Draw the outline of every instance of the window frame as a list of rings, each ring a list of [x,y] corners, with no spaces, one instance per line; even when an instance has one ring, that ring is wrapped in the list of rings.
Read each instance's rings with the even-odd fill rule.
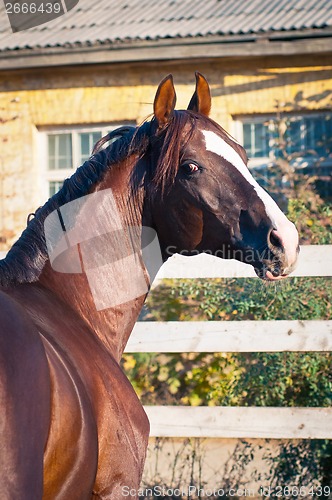
[[[277,118],[275,113],[265,113],[267,114],[247,115],[242,114],[234,116],[233,131],[234,136],[240,144],[244,144],[244,136],[243,125],[254,123],[261,124]],[[286,118],[297,118],[302,121],[309,118],[314,119],[328,115],[331,115],[331,121],[332,119],[332,112],[329,110],[318,110],[311,112],[305,112],[301,113],[287,112],[282,113],[282,116]],[[272,153],[272,148],[270,148],[270,156],[255,157],[249,158],[248,164],[249,168],[272,165],[274,160]],[[332,157],[326,161],[332,165]],[[303,159],[308,158],[303,155]],[[302,156],[299,154],[299,159]]]

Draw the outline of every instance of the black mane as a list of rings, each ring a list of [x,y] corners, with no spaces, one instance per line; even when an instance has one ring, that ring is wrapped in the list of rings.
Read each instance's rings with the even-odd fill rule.
[[[39,209],[19,238],[9,251],[5,259],[0,260],[0,286],[7,287],[21,283],[32,282],[37,280],[43,268],[48,257],[43,225],[46,217],[55,210],[67,203],[88,194],[94,185],[102,180],[107,170],[113,165],[121,161],[131,154],[137,152],[144,153],[148,145],[150,123],[144,123],[140,128],[129,127],[123,127],[114,131],[107,136],[107,140],[118,139],[106,148],[95,153],[69,178],[65,180],[62,188]],[[100,146],[103,141],[99,141]]]

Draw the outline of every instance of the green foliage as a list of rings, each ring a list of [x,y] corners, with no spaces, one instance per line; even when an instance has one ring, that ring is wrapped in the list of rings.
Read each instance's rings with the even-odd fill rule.
[[[237,360],[241,368],[240,375],[232,382],[232,398],[237,400],[238,404],[242,406],[296,406],[325,407],[332,406],[332,377],[329,354],[315,353],[306,354],[302,353],[257,353],[253,354],[238,354]],[[223,398],[219,403],[224,404],[232,404],[229,400]],[[218,388],[212,392],[212,397],[218,394]]]
[[[317,353],[264,353],[242,354],[207,353],[157,354],[125,355],[124,367],[136,390],[145,404],[187,404],[191,405],[248,404],[261,405],[330,406],[331,381],[329,371],[329,355]],[[249,279],[183,280],[170,280],[158,287],[148,299],[149,313],[144,317],[150,320],[167,321],[171,310],[172,319],[185,320],[232,320],[324,319],[331,318],[332,300],[331,278],[291,278],[277,286],[264,286],[256,280]],[[250,396],[246,391],[250,386]]]
[[[288,204],[288,217],[295,223],[300,235],[301,243],[320,244],[332,244],[332,208],[329,204],[324,204],[315,198],[312,198],[306,201],[300,198],[291,199]]]
[[[250,279],[244,278],[240,279],[188,280],[174,280],[172,287],[166,285],[165,289],[160,291],[165,301],[169,295],[172,303],[178,302],[178,318],[186,320],[194,319],[199,320],[224,320],[228,321],[253,319],[257,320],[284,319],[327,319],[331,316],[332,304],[331,278],[290,278],[286,281],[277,284],[273,283],[269,284]],[[151,298],[151,306],[158,309],[159,320],[166,320],[157,305],[159,298]]]
[[[221,393],[226,397],[231,383],[238,370],[237,364],[234,356],[221,353],[210,354],[206,353],[183,353],[181,354],[149,354],[125,355],[124,367],[127,375],[144,404],[159,404],[188,405],[195,406],[205,404],[213,405],[217,404]],[[218,390],[218,397],[211,398],[211,388]]]

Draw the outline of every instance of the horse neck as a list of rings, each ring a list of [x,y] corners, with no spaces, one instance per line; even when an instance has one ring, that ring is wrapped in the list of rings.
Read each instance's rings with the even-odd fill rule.
[[[131,332],[143,305],[149,284],[148,276],[143,262],[138,256],[127,250],[127,258],[122,259],[114,258],[103,259],[103,265],[77,274],[68,274],[55,272],[48,260],[40,277],[40,283],[61,298],[64,302],[72,307],[77,314],[87,322],[94,334],[98,336],[108,351],[119,361]],[[130,176],[136,159],[132,158],[109,170],[104,179],[94,190],[95,195],[109,193],[113,194],[121,221],[124,228],[134,227],[138,228],[142,226],[143,206],[143,194],[138,192],[134,203],[130,193]],[[132,248],[131,236],[125,231],[120,235],[121,247]],[[112,242],[112,235],[107,236],[105,242],[101,242],[100,255],[104,257],[103,244],[106,255]],[[98,219],[98,214],[91,214],[87,223],[93,225]],[[105,210],[104,206],[96,205],[96,210]],[[80,257],[84,267],[84,259],[81,251]],[[133,286],[137,293],[133,293]],[[91,248],[93,251],[94,241]]]

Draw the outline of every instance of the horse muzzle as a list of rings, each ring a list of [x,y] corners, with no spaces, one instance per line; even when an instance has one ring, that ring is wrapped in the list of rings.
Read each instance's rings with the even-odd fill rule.
[[[283,232],[274,228],[269,231],[267,244],[269,258],[265,259],[262,259],[262,266],[257,273],[261,278],[267,281],[278,281],[288,277],[295,268],[297,263],[299,251],[298,234],[294,225],[288,221],[289,223]]]

